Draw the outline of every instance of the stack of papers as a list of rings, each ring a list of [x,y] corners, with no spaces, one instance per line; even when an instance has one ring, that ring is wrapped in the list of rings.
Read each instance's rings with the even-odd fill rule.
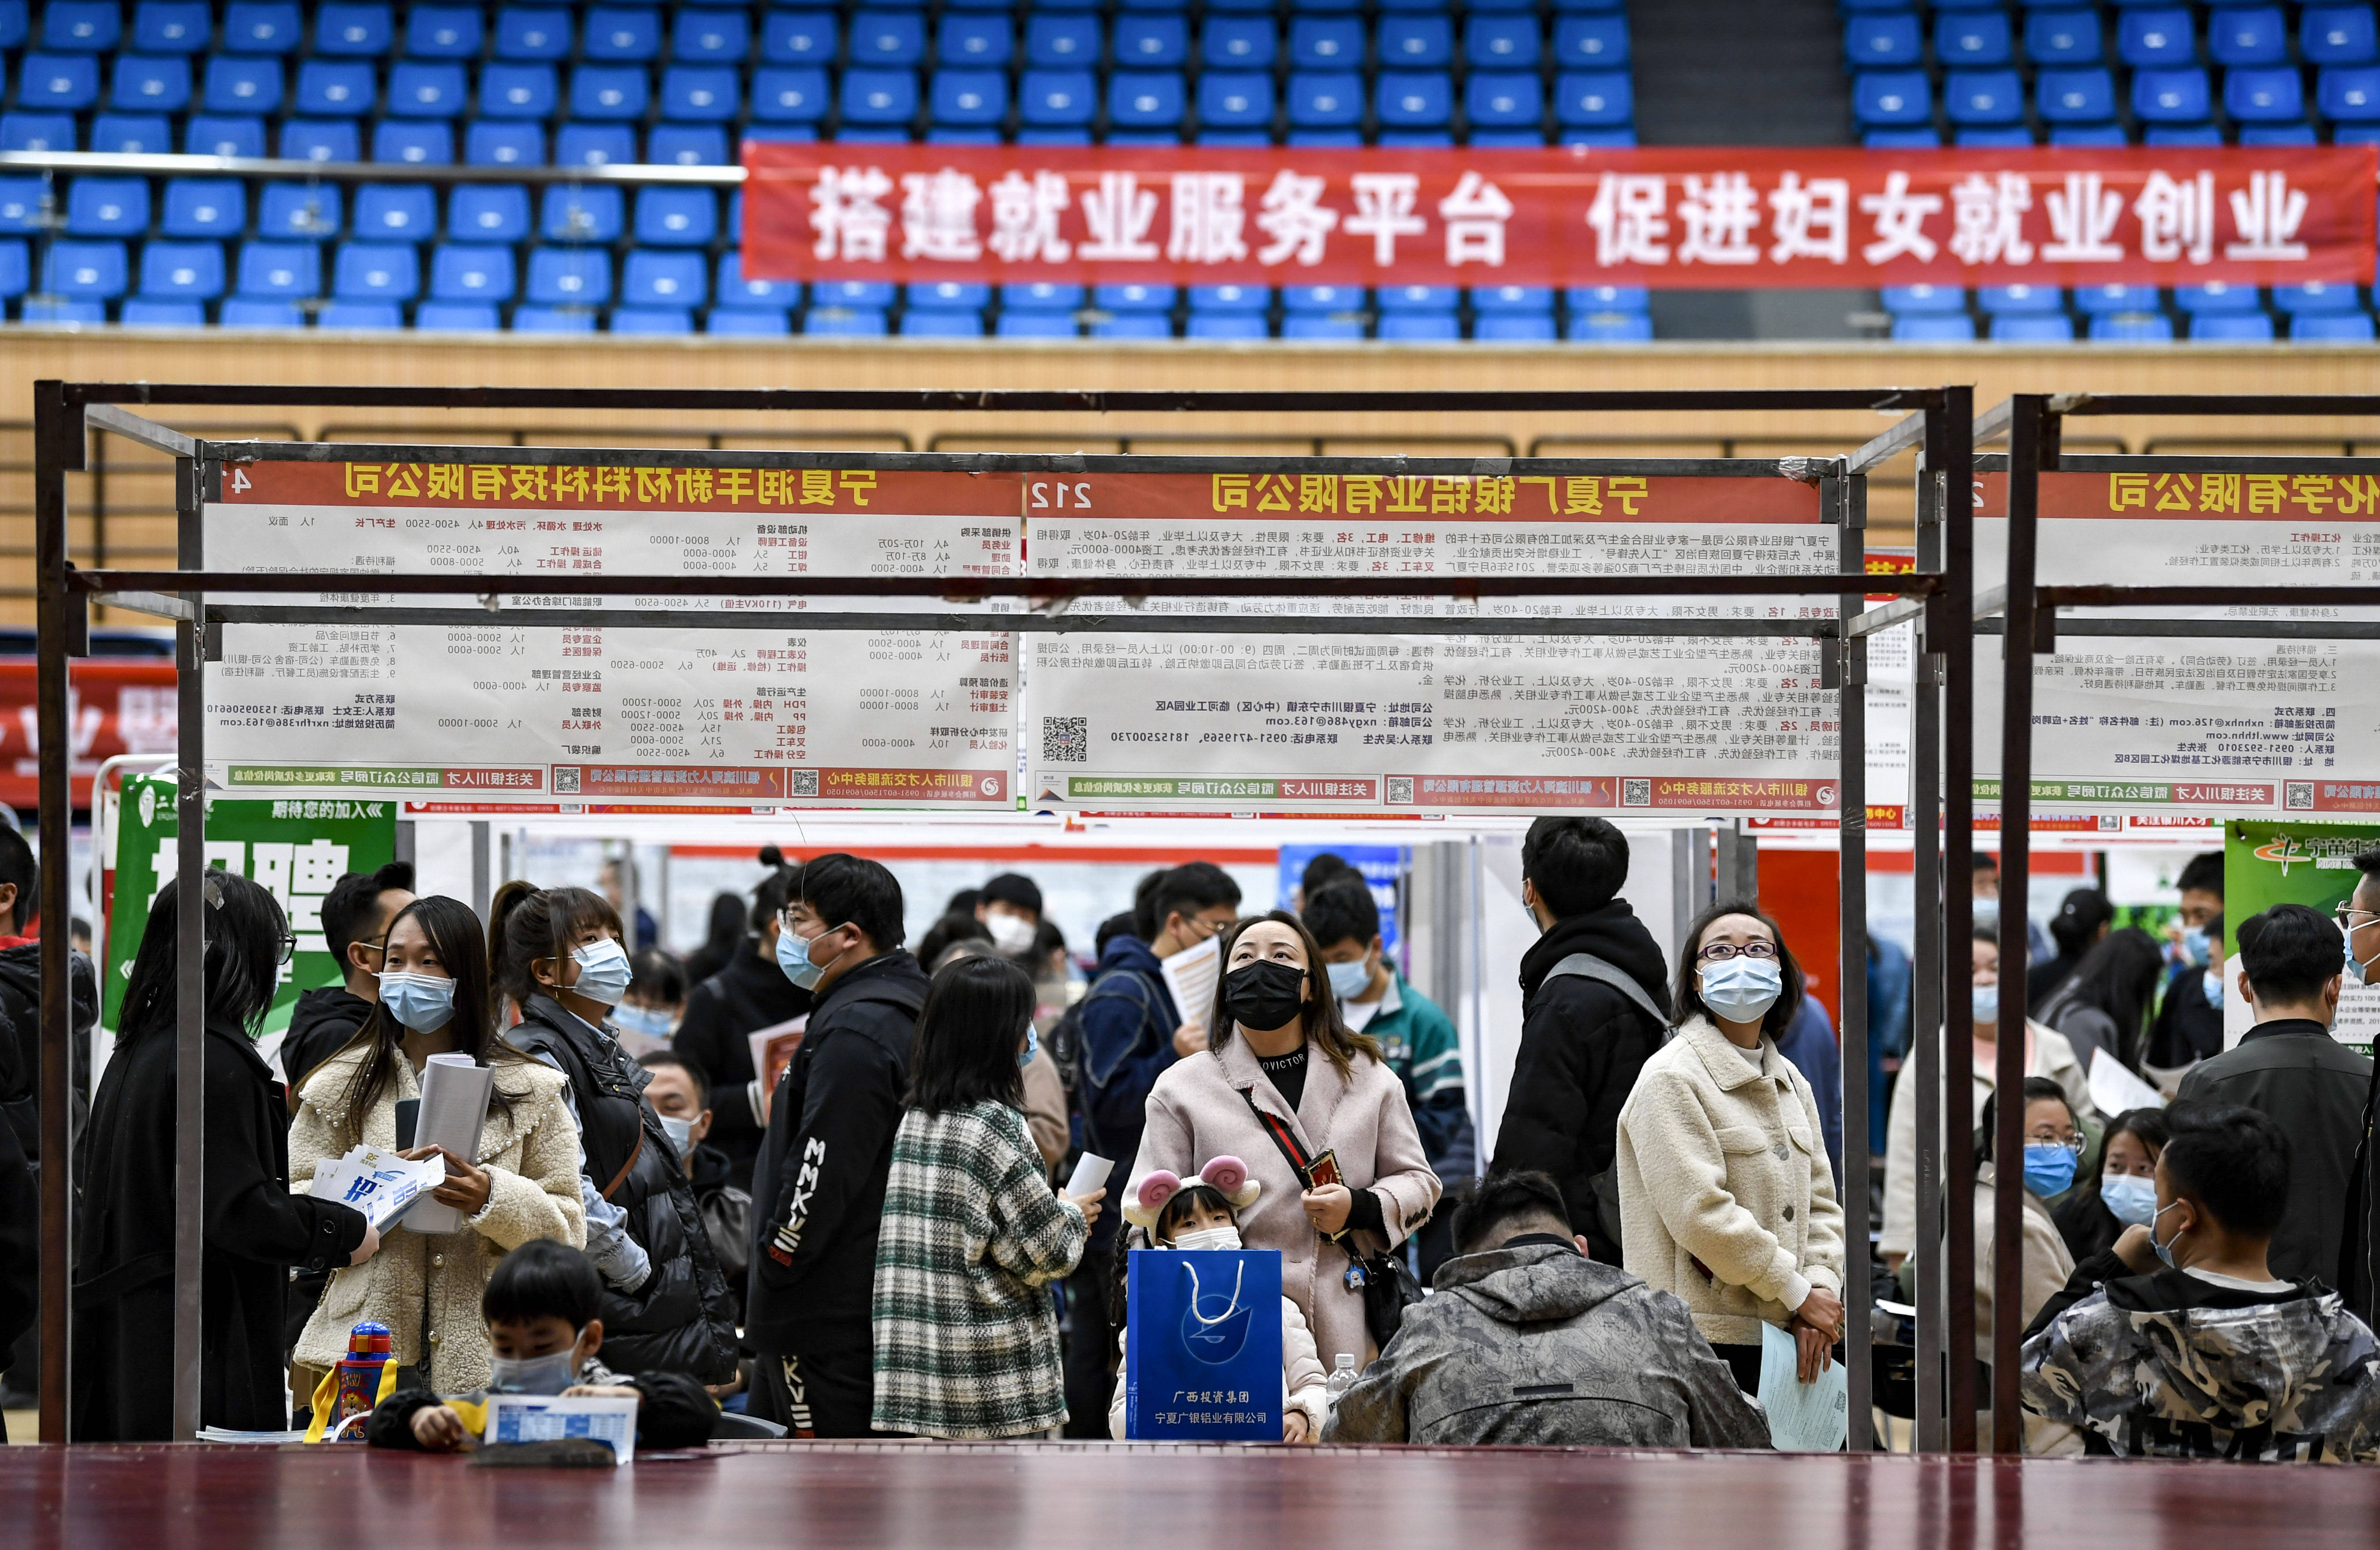
[[[443,1159],[434,1156],[415,1163],[366,1145],[358,1145],[337,1161],[317,1169],[309,1194],[314,1198],[340,1201],[364,1213],[377,1230],[386,1232],[410,1208],[443,1182],[445,1174]]]
[[[517,1444],[573,1437],[589,1437],[610,1445],[616,1463],[630,1463],[634,1457],[638,1401],[635,1398],[495,1394],[488,1397],[484,1445]]]
[[[1206,1029],[1211,1041],[1213,1030],[1206,1028],[1214,1007],[1218,983],[1221,976],[1221,945],[1220,933],[1198,945],[1162,960],[1160,967],[1165,982],[1184,1022]]]

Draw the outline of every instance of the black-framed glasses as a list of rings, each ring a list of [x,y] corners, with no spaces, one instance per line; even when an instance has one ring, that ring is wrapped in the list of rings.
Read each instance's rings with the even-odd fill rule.
[[[277,962],[284,967],[292,962],[297,945],[297,938],[294,934],[285,933],[281,939]]]
[[[1755,940],[1741,945],[1724,942],[1712,943],[1702,949],[1697,956],[1699,961],[1713,964],[1728,961],[1740,956],[1760,960],[1775,960],[1780,956],[1776,943],[1765,940]]]

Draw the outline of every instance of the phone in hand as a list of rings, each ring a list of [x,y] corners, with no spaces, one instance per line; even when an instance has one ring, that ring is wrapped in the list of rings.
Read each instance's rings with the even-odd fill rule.
[[[1343,1179],[1335,1156],[1335,1150],[1327,1150],[1312,1160],[1306,1168],[1305,1182],[1307,1189],[1318,1189],[1328,1186],[1343,1184]]]
[[[395,1150],[401,1152],[412,1149],[415,1143],[420,1103],[419,1098],[396,1100],[395,1106]]]

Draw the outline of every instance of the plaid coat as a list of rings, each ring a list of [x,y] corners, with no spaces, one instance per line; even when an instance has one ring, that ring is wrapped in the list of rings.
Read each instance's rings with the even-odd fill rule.
[[[911,1108],[902,1117],[894,1142],[880,1233],[873,1293],[874,1428],[948,1439],[997,1439],[1043,1432],[1065,1422],[1062,1350],[1050,1283],[1072,1272],[1083,1252],[1089,1230],[1078,1208],[1055,1197],[1022,1114],[1003,1103],[987,1101],[935,1116]]]

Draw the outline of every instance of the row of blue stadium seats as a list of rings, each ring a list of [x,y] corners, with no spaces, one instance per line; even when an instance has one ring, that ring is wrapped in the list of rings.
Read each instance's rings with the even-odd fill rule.
[[[2217,104],[2206,69],[2196,67],[2133,71],[2128,102],[2119,94],[2113,73],[2104,67],[2039,70],[2030,95],[2033,113],[2046,126],[2112,123],[2126,106],[2134,121],[2146,126],[2200,126],[2213,120]],[[2219,104],[2224,116],[2239,126],[2305,124],[2309,117],[2301,74],[2296,67],[2234,68],[2226,72]],[[1949,71],[1941,90],[1942,115],[1954,126],[2003,127],[2025,123],[2029,95],[2017,70]],[[1865,128],[1930,126],[1934,118],[1933,85],[1924,71],[1864,71],[1854,77],[1853,116]],[[2380,123],[2380,66],[2337,67],[2320,69],[2313,104],[2320,118],[2335,123]]]
[[[257,189],[254,235],[279,240],[325,240],[349,232],[370,240],[424,242],[444,237],[479,241],[521,242],[532,238],[608,245],[625,238],[654,247],[707,247],[722,236],[740,240],[743,206],[740,191],[730,198],[723,227],[719,192],[704,188],[648,187],[632,192],[612,185],[547,187],[535,201],[526,185],[457,184],[441,200],[437,189],[427,184],[364,184],[347,191],[340,186],[272,182]],[[152,187],[146,177],[84,175],[74,179],[60,200],[36,177],[0,177],[0,233],[57,232],[70,238],[136,238],[152,231]],[[165,181],[152,226],[164,238],[235,238],[249,232],[249,188],[236,178],[175,178]]]
[[[1993,342],[2034,344],[2063,343],[2083,338],[2094,343],[2166,343],[2178,338],[2173,318],[2159,312],[2091,314],[2083,333],[2077,334],[2074,319],[2062,313],[1996,314],[1987,319],[1987,333],[1979,335],[1975,319],[1965,314],[1923,314],[1896,318],[1890,334],[1894,341],[1918,343],[1962,343],[1987,336]],[[2204,313],[2190,316],[2188,337],[2197,342],[2268,343],[2281,336],[2270,313]],[[2359,311],[2295,315],[2289,318],[2287,337],[2293,342],[2371,343],[2376,336],[2371,313]]]
[[[1073,67],[1109,62],[1119,67],[1250,69],[1269,68],[1450,67],[1459,59],[1475,67],[1620,68],[1630,55],[1625,19],[1616,16],[1562,16],[1548,30],[1535,14],[1472,14],[1459,31],[1446,14],[1384,15],[1372,26],[1360,17],[1298,17],[1283,33],[1275,18],[1209,14],[1196,30],[1180,14],[1120,15],[1111,29],[1093,14],[1036,14],[1021,33],[1005,14],[945,12],[930,31],[921,13],[877,10],[856,13],[846,34],[833,13],[772,13],[758,62],[764,66],[831,64],[914,67],[931,60],[943,66]],[[113,55],[105,92],[115,105],[167,107],[199,95],[223,111],[267,111],[285,95],[286,65],[277,57],[231,53],[126,51]],[[380,97],[383,78],[376,60],[318,55],[298,63],[294,98],[301,112],[358,112]],[[452,116],[471,92],[468,62],[409,57],[388,64],[384,79],[390,110],[423,116]],[[558,61],[495,59],[482,66],[478,82],[485,111],[549,116],[560,99]],[[17,68],[19,89],[87,104],[101,93],[103,54],[42,50],[27,53]],[[691,83],[737,80],[730,68],[747,62],[748,38],[739,31],[706,55],[677,49],[672,67]],[[572,96],[626,80],[623,67],[650,61],[589,54],[583,63],[585,88],[573,79]],[[521,92],[536,92],[545,106],[540,114]]]
[[[2001,10],[1937,12],[1930,32],[1934,60],[1949,67],[1998,67],[2023,61],[2051,67],[2095,65],[2106,59],[2107,26],[2098,10],[2058,7],[2028,11],[2019,22]],[[2161,5],[2124,10],[2114,19],[2114,56],[2119,63],[2143,69],[2199,63],[2199,36],[2189,6]],[[2290,61],[2290,31],[2280,6],[2216,8],[2210,16],[2204,40],[2204,58],[2224,67],[2281,65]],[[2380,39],[2372,5],[2307,5],[2301,13],[2296,36],[2299,59],[2313,65],[2355,65],[2380,61]],[[1845,24],[1845,54],[1854,68],[1902,67],[1922,62],[1928,31],[1914,12],[1855,14]]]
[[[2312,282],[2270,288],[2270,306],[2283,313],[2296,315],[2356,311],[2360,305],[2357,287],[2349,284]],[[2069,299],[2061,287],[2020,284],[1979,288],[1973,295],[1974,305],[1985,315],[2057,313],[2065,310]],[[2186,314],[2250,313],[2262,311],[2265,303],[2257,287],[2211,283],[2172,288],[2173,307]],[[2076,288],[2071,299],[2073,309],[2086,315],[2127,315],[2158,311],[2162,302],[2156,287],[2110,284]],[[1887,287],[1879,294],[1886,310],[1896,317],[1964,312],[1969,303],[1968,292],[1957,287],[1915,286]]]

